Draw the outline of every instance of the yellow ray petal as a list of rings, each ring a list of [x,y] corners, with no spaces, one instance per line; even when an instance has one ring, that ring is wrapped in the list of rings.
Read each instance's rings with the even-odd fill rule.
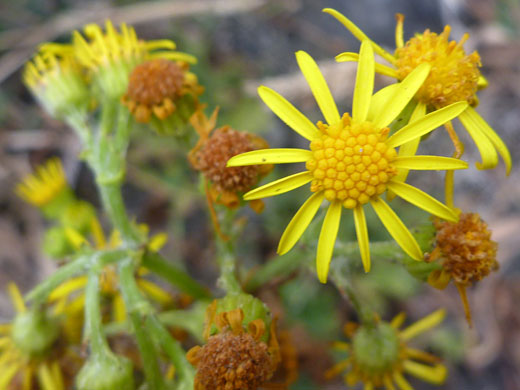
[[[180,61],[185,62],[191,64],[197,64],[197,59],[195,56],[185,53],[181,52],[163,51],[157,51],[148,55],[148,59],[166,59],[174,61]]]
[[[374,73],[375,63],[373,49],[368,40],[364,40],[361,45],[359,60],[353,97],[352,117],[353,121],[360,123],[366,120],[367,114],[370,106],[370,102],[373,91],[375,74]]]
[[[44,363],[39,366],[37,374],[38,378],[38,382],[40,386],[43,390],[57,390],[58,386],[55,382],[50,370],[46,363]]]
[[[438,385],[444,383],[446,379],[447,374],[447,370],[445,366],[440,364],[439,365],[431,366],[426,365],[409,360],[403,362],[404,371],[414,376],[430,383]]]
[[[361,42],[368,39],[371,43],[375,52],[385,59],[391,63],[395,63],[395,57],[391,54],[386,51],[381,47],[377,44],[368,38],[368,36],[351,21],[343,15],[337,11],[333,9],[329,8],[322,9],[322,11],[331,15],[337,19],[341,23]]]
[[[418,137],[400,146],[398,153],[398,157],[413,156],[415,155],[421,140],[420,137]],[[413,122],[425,116],[426,112],[426,105],[420,102],[418,102],[410,118],[409,122]],[[394,178],[395,181],[405,182],[408,175],[409,171],[408,169],[400,169],[397,174]],[[387,194],[387,198],[390,202],[395,196],[395,195],[391,190]]]
[[[26,311],[26,308],[24,300],[16,284],[12,282],[9,282],[7,287],[9,295],[15,309],[17,313],[22,313]]]
[[[397,78],[397,71],[391,67],[375,62],[375,72],[384,75],[394,78]],[[359,59],[359,54],[352,52],[345,52],[336,56],[335,59],[338,62],[357,62]]]
[[[401,390],[413,390],[413,388],[410,384],[399,371],[395,371],[393,375],[393,378]]]
[[[388,184],[388,188],[402,198],[420,208],[434,215],[449,221],[454,222],[458,222],[458,216],[454,211],[426,193],[411,185],[401,182],[391,180]]]
[[[335,102],[324,78],[316,63],[309,54],[303,51],[298,51],[296,54],[296,58],[299,66],[310,87],[313,94],[325,118],[326,122],[330,125],[334,125],[340,121],[340,116]]]
[[[395,34],[395,38],[396,48],[402,48],[404,45],[404,38],[403,29],[404,19],[404,15],[402,14],[397,13],[395,16],[397,21],[396,25]]]
[[[264,198],[281,194],[292,190],[302,186],[312,181],[313,177],[308,171],[304,171],[272,182],[248,192],[243,196],[244,200],[251,200]]]
[[[157,252],[165,245],[168,240],[168,235],[165,233],[158,233],[150,238],[150,240],[148,244],[148,248],[152,251]]]
[[[391,326],[395,329],[397,329],[401,327],[404,322],[406,318],[406,313],[404,312],[402,312],[397,315],[391,320]]]
[[[19,363],[15,363],[15,364],[7,366],[8,367],[3,366],[2,372],[0,372],[0,389],[5,390],[3,389],[7,389],[7,387],[19,369],[20,368],[20,364]]]
[[[386,374],[383,378],[383,383],[385,387],[385,390],[396,390],[394,385],[393,384],[390,374]]]
[[[316,265],[318,277],[321,283],[326,283],[334,246],[336,239],[340,223],[342,207],[341,202],[332,202],[327,211],[321,230],[318,243]]]
[[[399,84],[395,83],[381,89],[373,95],[371,99],[369,111],[367,115],[367,120],[373,122],[375,117],[381,112],[389,100],[394,95],[396,91],[399,87]]]
[[[227,163],[228,167],[253,165],[268,164],[295,163],[306,161],[313,156],[311,150],[299,149],[279,148],[281,149],[267,149],[255,150],[237,155],[229,159]]]
[[[307,228],[310,223],[319,209],[324,197],[323,192],[318,192],[309,197],[305,203],[300,208],[288,224],[280,240],[277,252],[282,255],[288,252],[296,243]]]
[[[506,175],[509,175],[512,167],[512,162],[509,150],[503,141],[481,116],[470,106],[459,118],[472,137],[476,140],[474,136],[470,133],[470,128],[478,128],[482,134],[486,136],[496,149],[504,161],[506,168]],[[477,143],[483,160],[483,162],[485,157],[482,150]],[[490,154],[489,159],[491,165],[494,158]]]
[[[53,390],[62,390],[64,389],[64,385],[63,374],[60,367],[58,362],[54,361],[51,366],[51,373],[54,379],[54,382],[56,386]]]
[[[354,216],[355,226],[358,243],[360,250],[361,257],[365,272],[369,272],[371,267],[370,256],[369,238],[368,235],[366,220],[364,211],[363,206],[359,205],[353,209]]]
[[[311,140],[320,136],[320,132],[314,124],[310,120],[283,97],[272,89],[261,85],[258,89],[258,93],[260,97],[269,108],[285,123],[292,129],[305,138]]]
[[[468,169],[468,163],[462,160],[454,158],[436,156],[421,155],[417,156],[398,157],[392,162],[392,166],[402,169],[413,170],[449,170]],[[401,181],[397,176],[392,180],[397,181]]]
[[[419,88],[420,88],[430,72],[431,66],[427,63],[422,63],[413,70],[403,81],[399,83],[393,95],[382,109],[380,113],[376,117],[374,121],[374,126],[382,128],[388,126],[402,111],[413,97]]]
[[[457,102],[433,112],[414,122],[411,122],[398,131],[390,137],[388,138],[387,143],[390,147],[394,147],[402,145],[416,138],[426,134],[461,114],[469,105],[465,102]]]
[[[479,90],[486,88],[488,86],[488,82],[486,78],[483,76],[481,74],[477,82],[478,91]]]
[[[415,239],[400,219],[390,207],[379,196],[370,202],[381,221],[390,234],[403,250],[407,254],[414,259],[419,261],[423,261],[423,254]]]
[[[112,311],[114,320],[118,323],[122,323],[126,321],[127,317],[126,312],[126,307],[124,301],[124,300],[121,294],[119,294],[114,297]]]
[[[440,309],[424,317],[418,321],[406,328],[400,332],[400,338],[406,341],[436,326],[444,320],[446,314],[444,309]]]
[[[61,298],[69,295],[75,291],[85,287],[88,279],[84,276],[79,277],[71,278],[54,289],[50,294],[48,300],[51,302]]]
[[[137,282],[138,285],[143,292],[151,298],[158,302],[162,304],[166,304],[172,302],[172,298],[170,294],[165,291],[157,285],[150,281],[145,279],[139,279]]]

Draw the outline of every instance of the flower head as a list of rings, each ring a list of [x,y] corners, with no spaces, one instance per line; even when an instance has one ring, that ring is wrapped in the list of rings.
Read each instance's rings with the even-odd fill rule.
[[[85,111],[90,103],[89,93],[84,73],[80,65],[74,56],[73,50],[71,45],[59,45],[47,43],[41,46],[37,55],[30,61],[26,63],[23,75],[24,82],[50,114],[58,118],[62,118],[71,115]]]
[[[163,58],[157,58],[136,66],[130,74],[128,89],[122,99],[122,103],[126,105],[133,114],[137,122],[148,123],[154,117],[158,120],[165,120],[173,114],[182,115],[187,111],[183,122],[187,121],[196,108],[193,102],[186,101],[188,93],[194,99],[204,89],[198,85],[196,76],[188,71],[188,63],[170,61]]]
[[[367,37],[365,33],[346,17],[335,10],[326,7],[323,11],[333,16],[347,28],[357,38],[361,41],[369,40],[375,52],[392,65],[376,64],[375,71],[401,81],[415,69],[424,64],[430,64],[431,70],[415,97],[418,102],[415,113],[417,118],[425,115],[428,110],[436,110],[455,102],[464,101],[472,105],[457,116],[473,139],[481,155],[482,163],[477,163],[477,169],[493,169],[498,163],[498,153],[502,158],[506,166],[506,175],[510,172],[512,163],[508,148],[496,133],[477,112],[473,107],[478,101],[476,94],[478,89],[487,85],[487,81],[480,74],[480,58],[477,52],[466,54],[462,45],[468,38],[467,33],[459,42],[449,41],[450,26],[446,26],[441,34],[432,33],[428,30],[415,36],[405,43],[403,37],[403,29],[404,15],[398,14],[395,34],[396,40],[396,49],[394,55],[388,52]],[[398,150],[400,156],[415,155],[420,139],[416,139]],[[358,61],[359,57],[356,53],[347,52],[337,55],[336,60],[340,62],[347,61]],[[451,128],[447,128],[458,154],[462,154],[463,147]],[[403,181],[406,177],[406,170],[400,175]]]
[[[367,41],[362,44],[354,94],[352,118],[349,114],[340,115],[326,83],[315,61],[305,52],[296,53],[298,63],[327,122],[315,125],[285,99],[274,91],[263,86],[259,88],[260,97],[284,122],[310,142],[310,150],[296,149],[269,149],[253,151],[231,158],[227,166],[306,162],[306,171],[272,182],[245,194],[244,199],[251,200],[281,194],[311,182],[310,190],[313,194],[303,205],[290,222],[282,236],[278,249],[278,254],[284,254],[292,248],[304,232],[325,199],[330,202],[319,238],[316,263],[318,276],[321,282],[326,282],[330,263],[343,208],[352,210],[362,259],[366,272],[370,269],[369,242],[363,206],[369,202],[389,232],[406,253],[416,260],[421,260],[423,256],[418,244],[399,218],[380,196],[389,190],[406,200],[444,219],[455,221],[457,217],[450,209],[420,190],[393,178],[400,169],[461,169],[467,167],[466,163],[456,159],[432,156],[398,157],[395,148],[411,140],[421,137],[459,114],[467,107],[467,102],[458,102],[411,122],[390,137],[388,126],[409,102],[427,77],[430,69],[428,64],[421,65],[399,84],[382,90],[372,97],[374,78],[374,56],[371,44]]]
[[[230,311],[220,313],[215,316],[215,323],[219,332],[209,337],[206,345],[193,347],[187,354],[187,358],[197,369],[194,390],[255,390],[270,380],[279,362],[279,350],[274,327],[274,320],[271,324],[268,344],[262,339],[266,333],[266,324],[262,319],[258,318],[249,322],[246,329],[244,325],[245,316],[243,309],[237,308]],[[209,310],[216,310],[216,300],[213,305]]]
[[[470,37],[466,33],[459,42],[449,41],[451,27],[446,25],[441,35],[426,30],[423,34],[418,34],[405,43],[403,47],[398,47],[395,52],[397,77],[401,81],[421,63],[428,62],[433,68],[422,86],[418,91],[416,97],[422,103],[437,108],[441,108],[458,101],[466,101],[471,105],[476,105],[477,101],[476,93],[481,75],[479,69],[481,65],[479,54],[475,51],[470,54],[466,54],[463,48],[464,42]]]
[[[389,323],[377,320],[375,324],[363,325],[352,323],[347,323],[344,328],[346,336],[351,339],[351,343],[335,342],[335,348],[348,353],[348,358],[340,362],[330,369],[325,375],[329,378],[345,372],[344,378],[347,385],[353,386],[361,382],[366,390],[375,390],[379,388],[395,389],[395,385],[402,390],[408,390],[413,389],[403,374],[408,374],[437,385],[444,383],[447,371],[436,356],[407,346],[410,339],[437,325],[443,320],[445,312],[441,309],[427,316],[403,330],[399,330],[405,319],[404,313],[397,316]]]
[[[39,207],[43,207],[54,201],[61,195],[66,193],[69,189],[63,167],[59,158],[52,158],[36,168],[36,173],[27,176],[17,185],[16,192],[20,197],[29,203]]]
[[[63,365],[70,351],[66,348],[59,348],[59,352],[50,352],[58,337],[58,325],[48,315],[45,308],[33,309],[27,308],[18,288],[12,283],[7,286],[17,313],[16,319],[12,324],[0,324],[0,389],[33,389],[34,383],[38,385],[40,389],[51,390],[65,390],[65,379],[63,373]]]
[[[255,165],[235,167],[226,166],[229,159],[234,156],[243,153],[267,147],[267,142],[259,136],[249,133],[235,130],[228,126],[219,127],[215,129],[217,110],[209,120],[199,111],[191,121],[200,136],[199,142],[190,154],[190,160],[195,169],[199,170],[210,183],[209,194],[213,202],[224,205],[229,208],[237,208],[240,203],[239,194],[249,191],[257,184],[260,179],[272,170],[272,165]],[[251,207],[258,212],[263,209],[263,202],[251,202]]]
[[[79,62],[91,72],[94,81],[100,89],[100,94],[119,99],[127,90],[130,74],[135,67],[145,61],[160,58],[189,63],[195,63],[196,59],[190,55],[175,51],[175,42],[168,40],[145,41],[138,38],[133,28],[122,23],[119,32],[108,19],[105,24],[105,30],[96,24],[87,24],[84,29],[84,36],[77,31],[73,32],[73,39],[74,53]]]
[[[434,249],[427,257],[427,261],[432,262],[434,261],[441,265],[441,269],[433,271],[429,276],[428,282],[436,288],[444,289],[452,279],[458,289],[462,299],[467,319],[471,324],[471,316],[465,289],[473,283],[481,280],[491,272],[497,270],[499,265],[496,259],[497,243],[491,240],[491,232],[485,222],[475,213],[461,213],[458,223],[434,220],[434,226],[436,230]]]

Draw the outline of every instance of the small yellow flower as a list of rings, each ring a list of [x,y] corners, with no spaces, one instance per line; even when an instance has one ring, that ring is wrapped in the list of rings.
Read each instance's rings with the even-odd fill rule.
[[[13,338],[14,324],[0,324],[0,389],[12,389],[31,390],[35,389],[48,390],[65,390],[64,379],[62,368],[56,354],[48,354],[46,349],[45,353],[33,356],[28,355],[27,351],[23,351],[17,344],[15,338]],[[15,284],[9,283],[8,290],[13,304],[18,314],[22,315],[28,311],[20,292]]]
[[[71,278],[54,289],[49,296],[49,302],[56,302],[57,306],[67,310],[72,313],[77,313],[83,310],[85,302],[84,288],[87,284],[87,276],[80,276]],[[119,289],[119,279],[114,266],[108,265],[103,270],[100,280],[101,293],[110,300],[113,320],[121,322],[126,321],[126,313],[124,301]],[[93,246],[98,250],[109,249],[114,249],[120,246],[122,242],[119,233],[114,230],[108,241],[98,220],[94,218],[91,225],[92,243],[77,231],[71,228],[67,228],[67,235],[72,245],[79,249],[82,245]],[[140,268],[136,279],[138,287],[145,295],[161,305],[167,305],[173,303],[173,296],[145,277],[148,271],[144,268]],[[147,248],[152,251],[158,251],[166,243],[167,236],[161,233],[150,238]],[[148,234],[148,228],[145,224],[138,227],[144,235]]]
[[[163,40],[145,41],[138,38],[133,28],[122,23],[118,32],[109,19],[105,24],[105,30],[96,24],[89,24],[84,27],[84,37],[77,30],[73,34],[74,53],[79,62],[90,71],[94,80],[101,89],[101,93],[113,98],[119,99],[125,92],[127,88],[129,75],[134,67],[146,61],[160,58],[189,63],[195,63],[196,59],[191,55],[175,51],[175,43],[170,40]]]
[[[367,37],[365,33],[346,17],[333,9],[327,8],[323,11],[333,16],[340,22],[360,41],[369,40],[376,52],[393,66],[376,64],[375,71],[402,81],[406,76],[420,65],[426,63],[431,65],[431,72],[415,96],[418,101],[415,111],[417,116],[423,116],[427,110],[436,110],[456,101],[466,101],[471,105],[457,116],[474,141],[481,154],[482,163],[477,163],[477,169],[493,169],[498,163],[497,151],[505,162],[507,176],[510,172],[512,164],[509,150],[502,140],[473,107],[478,102],[476,90],[487,85],[487,81],[480,74],[480,58],[477,52],[466,54],[462,46],[468,37],[466,33],[459,43],[449,40],[450,27],[446,26],[442,34],[436,34],[427,30],[422,34],[418,34],[405,43],[403,37],[403,29],[404,15],[397,14],[396,39],[396,50],[394,54],[388,52]],[[399,156],[415,155],[420,139],[400,147]],[[461,156],[463,148],[449,121],[446,128],[456,147],[457,158]],[[358,54],[347,52],[337,55],[336,61],[358,61]],[[452,198],[452,183],[447,183],[451,188],[447,188],[448,198]],[[406,170],[401,173],[401,179],[406,179]]]
[[[36,168],[36,173],[26,176],[17,186],[15,191],[24,200],[38,207],[42,207],[48,204],[60,196],[65,191],[69,188],[66,179],[65,173],[63,167],[59,158],[52,158]]]
[[[436,385],[444,383],[447,373],[445,366],[440,363],[440,359],[428,353],[408,346],[408,342],[416,336],[438,325],[444,318],[445,314],[444,309],[439,309],[406,328],[399,330],[405,319],[404,313],[399,314],[389,323],[377,321],[375,325],[368,326],[351,323],[347,323],[344,329],[346,336],[351,339],[351,343],[335,342],[334,348],[348,353],[348,358],[338,363],[327,372],[326,376],[330,378],[345,372],[344,378],[347,386],[353,386],[361,382],[364,386],[364,390],[375,390],[379,388],[391,389],[414,390],[403,374],[408,374]]]
[[[497,243],[491,239],[491,232],[486,224],[477,213],[461,213],[457,223],[434,220],[434,226],[436,230],[434,249],[427,257],[428,262],[437,262],[443,267],[431,273],[428,278],[428,282],[433,286],[439,289],[444,289],[452,279],[460,294],[468,323],[471,324],[471,315],[466,293],[466,288],[486,277],[489,273],[498,269],[499,265],[496,259]]]
[[[71,45],[44,44],[40,48],[38,54],[30,61],[26,63],[23,75],[24,82],[31,91],[51,115],[61,118],[77,113],[81,113],[87,109],[90,103],[90,99],[85,76],[78,61],[75,59]]]
[[[278,195],[310,183],[313,194],[303,205],[290,222],[281,238],[278,249],[279,255],[288,252],[299,239],[317,212],[325,198],[330,204],[320,234],[317,251],[317,271],[320,281],[325,283],[339,226],[342,208],[352,210],[363,264],[366,271],[370,270],[369,241],[363,206],[370,203],[388,231],[406,253],[416,260],[422,260],[423,255],[416,241],[400,219],[380,196],[389,190],[417,206],[446,220],[457,221],[454,212],[424,192],[395,178],[400,169],[437,170],[467,169],[467,164],[457,159],[432,156],[419,156],[399,157],[395,151],[396,147],[424,135],[458,115],[469,106],[464,102],[458,102],[415,120],[389,137],[388,126],[409,102],[427,77],[430,69],[428,64],[421,65],[399,84],[382,90],[372,96],[374,81],[374,56],[372,46],[366,41],[362,43],[353,101],[353,115],[345,114],[341,117],[327,85],[316,63],[306,52],[296,52],[298,63],[327,122],[316,126],[290,103],[274,91],[263,86],[259,88],[260,97],[287,125],[310,142],[310,150],[298,149],[268,149],[249,152],[229,159],[228,166],[306,162],[306,171],[273,182],[245,194],[244,199],[249,200]]]

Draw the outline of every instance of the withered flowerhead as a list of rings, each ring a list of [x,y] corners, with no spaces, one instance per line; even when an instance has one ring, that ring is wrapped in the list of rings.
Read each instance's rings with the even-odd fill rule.
[[[429,284],[443,290],[452,279],[457,287],[464,303],[467,319],[471,324],[471,317],[465,293],[465,289],[473,283],[481,280],[491,272],[498,269],[499,265],[496,259],[497,243],[491,239],[491,232],[486,224],[477,213],[461,213],[458,223],[447,222],[436,219],[433,224],[436,230],[435,248],[428,257],[427,261],[436,261],[443,267],[431,273],[428,279]]]
[[[214,130],[216,119],[216,113],[208,120],[203,113],[198,113],[199,117],[191,121],[200,136],[199,144],[193,149],[191,156],[192,165],[203,174],[210,183],[210,195],[213,201],[231,208],[239,206],[239,194],[248,191],[254,187],[260,179],[272,170],[273,165],[258,165],[235,167],[226,167],[227,161],[232,157],[239,154],[268,147],[267,142],[259,136],[249,133],[235,130],[228,126],[223,126]],[[251,205],[254,210],[259,212],[263,207],[263,202],[256,202]]]
[[[268,381],[272,376],[280,360],[279,349],[274,330],[274,321],[271,325],[270,339],[268,344],[261,340],[266,331],[265,322],[261,319],[257,319],[250,322],[247,329],[243,326],[244,316],[242,309],[235,309],[227,312],[219,313],[215,319],[219,332],[209,338],[204,346],[194,346],[187,354],[187,358],[197,369],[195,380],[195,390],[254,390]]]
[[[196,97],[201,94],[203,89],[198,83],[195,75],[189,72],[189,64],[182,62],[176,62],[161,58],[156,58],[136,66],[130,74],[128,88],[121,101],[133,114],[137,122],[143,123],[164,121],[172,115],[181,116],[183,123],[187,121],[196,108]],[[186,99],[189,95],[193,99]]]

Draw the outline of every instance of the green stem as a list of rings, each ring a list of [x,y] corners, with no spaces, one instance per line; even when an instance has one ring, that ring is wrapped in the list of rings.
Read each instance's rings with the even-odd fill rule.
[[[120,286],[130,319],[132,323],[140,354],[144,369],[146,380],[150,390],[163,390],[165,386],[160,368],[157,360],[158,354],[154,344],[150,338],[145,325],[145,322],[148,316],[153,316],[152,312],[153,310],[149,303],[143,297],[135,281],[135,265],[131,258],[122,261],[119,267]]]
[[[50,293],[57,287],[65,281],[70,278],[86,271],[89,267],[91,256],[87,255],[84,255],[65,265],[59,268],[50,276],[30,291],[26,296],[26,300],[30,301],[34,301],[35,304],[39,304],[45,301]]]
[[[207,289],[202,286],[181,269],[170,263],[159,254],[155,252],[146,252],[143,257],[142,266],[148,269],[178,288],[185,293],[197,299],[207,299],[211,297]]]
[[[88,280],[85,292],[85,314],[86,328],[85,337],[89,339],[89,344],[91,348],[91,351],[95,358],[99,358],[107,355],[110,351],[106,338],[105,338],[102,324],[100,304],[99,275],[96,271],[89,271]]]
[[[193,381],[195,373],[194,369],[186,359],[184,351],[177,341],[171,337],[171,336],[155,316],[148,317],[146,325],[149,330],[149,333],[154,337],[156,344],[160,345],[161,347],[166,353],[174,365],[178,374],[180,382],[186,382],[184,383],[190,387],[187,388],[193,388]]]
[[[139,243],[140,239],[137,233],[133,227],[127,215],[121,192],[121,187],[119,183],[112,183],[106,184],[98,183],[100,193],[104,208],[108,215],[115,229],[119,231],[122,236],[124,241],[128,244],[135,244]]]
[[[242,289],[236,277],[235,254],[231,240],[227,242],[223,242],[222,240],[217,240],[217,259],[220,270],[220,276],[217,282],[218,285],[228,293],[241,293]]]

